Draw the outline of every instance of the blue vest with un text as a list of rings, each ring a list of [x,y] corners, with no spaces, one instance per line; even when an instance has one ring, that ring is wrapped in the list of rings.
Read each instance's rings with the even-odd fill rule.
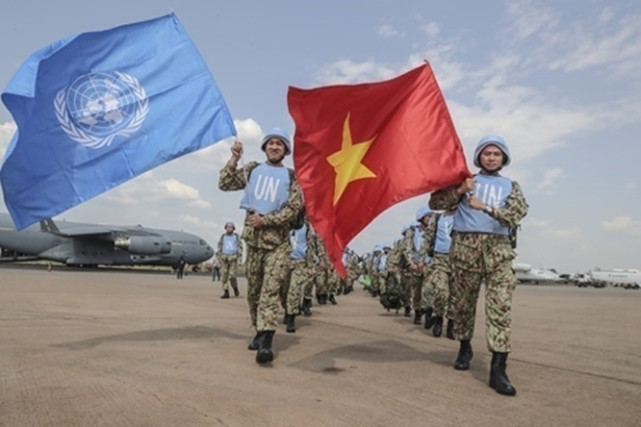
[[[303,260],[306,258],[307,248],[307,225],[305,224],[299,229],[291,231],[291,238],[292,250],[290,258],[294,260]]]
[[[264,215],[283,209],[289,198],[290,177],[287,167],[274,167],[263,163],[252,170],[248,185],[246,187],[239,207],[247,210],[252,209],[258,213]]]
[[[378,264],[378,270],[380,271],[384,271],[386,267],[386,263],[388,256],[388,254],[384,253],[381,253],[380,258]]]
[[[417,227],[415,229],[413,243],[413,250],[412,257],[414,262],[418,261],[419,251],[422,244],[423,239],[424,235],[424,231],[421,228]]]
[[[238,250],[238,238],[236,234],[230,234],[232,235],[224,234],[222,240],[222,254],[227,255],[233,255],[237,254]]]
[[[503,235],[508,235],[509,231],[508,227],[504,227],[496,220],[483,211],[472,209],[469,205],[465,197],[459,205],[454,218],[454,223],[453,230],[463,232],[476,232]],[[512,190],[512,184],[509,179],[501,176],[477,174],[474,178],[476,183],[473,192],[476,197],[487,205],[494,208],[501,208],[505,206],[505,203]]]
[[[436,240],[434,246],[434,252],[439,253],[443,253],[445,254],[450,252],[451,240],[451,232],[453,227],[454,219],[454,215],[440,215],[437,225]]]

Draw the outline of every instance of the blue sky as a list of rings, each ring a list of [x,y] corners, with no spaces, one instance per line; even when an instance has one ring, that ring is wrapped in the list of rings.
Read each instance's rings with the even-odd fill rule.
[[[433,66],[469,160],[476,141],[489,132],[504,136],[510,146],[514,161],[503,174],[519,181],[531,207],[519,237],[518,261],[571,273],[594,268],[641,268],[641,178],[639,138],[641,127],[641,3],[625,1],[500,1],[474,2],[408,1],[154,1],[20,1],[0,13],[0,87],[4,88],[21,63],[36,50],[60,38],[80,32],[95,31],[176,12],[208,64],[229,105],[246,150],[246,161],[263,158],[257,145],[263,131],[276,125],[294,131],[285,103],[288,85],[307,88],[336,83],[354,83],[391,78],[428,60]],[[222,193],[217,189],[218,171],[229,157],[230,142],[224,141],[209,148],[171,162],[60,215],[57,219],[184,229],[215,243],[227,219],[241,222],[240,193]],[[358,252],[370,250],[375,243],[392,242],[427,198],[427,194],[401,203],[381,215],[351,243]],[[15,127],[8,111],[0,105],[0,154],[4,152]]]

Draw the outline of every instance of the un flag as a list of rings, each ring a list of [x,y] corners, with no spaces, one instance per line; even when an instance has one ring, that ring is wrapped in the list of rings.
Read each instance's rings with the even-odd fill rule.
[[[176,16],[172,14],[163,17],[99,32],[85,33],[61,40],[32,54],[16,73],[2,94],[2,100],[19,126],[5,154],[0,173],[5,202],[17,229],[60,213],[165,162],[215,143],[236,133],[231,115],[210,71]]]

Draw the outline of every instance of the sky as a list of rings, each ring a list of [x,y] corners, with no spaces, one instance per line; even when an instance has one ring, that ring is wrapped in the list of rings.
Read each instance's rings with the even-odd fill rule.
[[[245,161],[265,159],[258,146],[263,132],[279,126],[294,134],[294,126],[286,105],[287,86],[310,88],[340,83],[372,82],[390,79],[429,60],[439,82],[472,171],[471,155],[478,140],[486,134],[503,135],[512,152],[512,162],[502,174],[519,182],[530,206],[519,235],[516,261],[568,273],[581,272],[594,268],[641,268],[641,72],[641,2],[615,0],[493,1],[478,2],[325,0],[321,2],[156,0],[95,2],[84,0],[22,1],[3,6],[0,16],[0,88],[4,89],[22,62],[33,52],[61,38],[78,33],[106,29],[175,12],[203,56],[227,102],[245,149]],[[57,216],[58,220],[177,229],[198,234],[215,245],[228,219],[241,224],[240,192],[223,193],[217,188],[219,171],[230,157],[231,141],[225,140],[198,152],[174,160]],[[359,254],[371,250],[375,244],[393,242],[430,196],[424,194],[396,205],[379,216],[349,244]],[[16,126],[3,104],[0,108],[0,155],[4,154]],[[8,212],[1,199],[0,212]]]

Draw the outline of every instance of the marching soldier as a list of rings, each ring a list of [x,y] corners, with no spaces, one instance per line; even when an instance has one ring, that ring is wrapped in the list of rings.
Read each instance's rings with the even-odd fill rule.
[[[222,282],[223,292],[222,299],[230,299],[229,288],[230,283],[236,297],[240,295],[238,287],[236,274],[237,266],[241,263],[243,250],[242,241],[237,233],[235,233],[235,226],[233,222],[227,222],[225,225],[225,232],[219,240],[216,256],[216,260],[220,260],[222,271]]]
[[[460,348],[454,367],[459,370],[467,370],[473,355],[470,343],[474,330],[475,311],[481,283],[486,283],[485,304],[487,331],[487,345],[492,354],[489,385],[500,394],[515,395],[516,390],[509,380],[506,371],[506,361],[510,351],[511,311],[512,294],[517,282],[511,265],[516,253],[511,244],[511,232],[527,214],[528,205],[518,183],[500,175],[501,168],[509,165],[511,158],[508,146],[502,138],[497,136],[486,136],[479,141],[474,153],[474,163],[481,171],[473,178],[468,178],[457,187],[441,190],[432,194],[429,204],[432,209],[450,210],[458,206],[454,219],[450,257],[453,271],[452,296],[456,317],[454,325],[454,335],[460,342]]]
[[[257,350],[256,357],[257,364],[273,361],[272,343],[277,324],[277,318],[279,307],[279,294],[287,278],[291,244],[289,234],[292,228],[292,223],[296,220],[303,208],[302,194],[293,171],[283,166],[282,161],[286,155],[291,154],[291,143],[288,134],[277,127],[265,135],[261,143],[261,148],[265,153],[267,161],[263,163],[251,162],[237,170],[237,165],[243,153],[243,145],[237,140],[231,148],[232,156],[220,173],[219,188],[224,191],[244,190],[244,195],[241,201],[241,208],[246,210],[245,226],[243,230],[243,238],[247,246],[246,274],[248,283],[247,297],[252,324],[256,330],[256,335],[249,346],[249,350]]]

